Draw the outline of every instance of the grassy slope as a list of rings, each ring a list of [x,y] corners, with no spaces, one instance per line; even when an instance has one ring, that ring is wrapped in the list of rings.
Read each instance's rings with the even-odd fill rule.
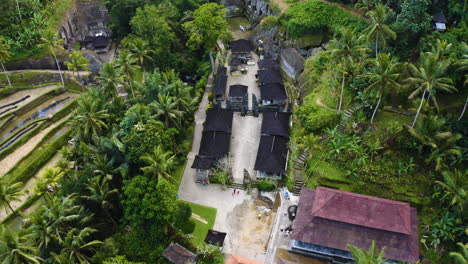
[[[206,220],[209,224],[205,224],[195,219],[193,219],[195,222],[195,229],[193,233],[192,232],[193,238],[193,243],[196,245],[200,245],[204,240],[209,229],[213,228],[215,222],[217,210],[215,208],[207,207],[202,205],[186,202],[192,209],[192,213],[199,215],[202,218]]]

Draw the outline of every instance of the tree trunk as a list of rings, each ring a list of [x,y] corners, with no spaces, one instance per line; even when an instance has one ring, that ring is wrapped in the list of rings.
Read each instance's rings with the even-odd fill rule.
[[[7,79],[9,87],[12,88],[12,85],[8,74],[4,66],[3,62],[0,61],[1,66],[4,73]]]
[[[378,56],[378,36],[376,32],[376,60]]]
[[[468,102],[468,95],[465,101],[465,103],[462,111],[461,114],[457,120],[457,121],[461,120],[461,119],[464,115]]]
[[[134,98],[135,98],[133,87],[132,83],[130,79],[128,79],[129,84],[131,89],[133,99]]]
[[[380,94],[379,99],[375,108],[372,115],[370,123],[371,123],[371,125],[373,124],[373,120],[380,104],[382,98],[382,94],[381,96]]]
[[[53,54],[54,58],[57,65],[57,66],[61,80],[63,87],[65,87],[63,75],[61,69],[57,58],[54,52]]]
[[[419,106],[414,120],[411,127],[415,127],[413,126],[415,125],[419,115],[424,101],[425,95],[427,90],[425,89],[421,98],[421,102]]]
[[[21,22],[22,20],[21,12],[20,9],[19,4],[19,0],[16,0],[16,3],[18,12],[20,19]]]
[[[9,202],[7,202],[7,204],[12,213],[14,213],[14,210]]]
[[[343,70],[342,79],[341,89],[340,96],[339,104],[337,113],[340,113],[341,112],[342,102],[343,97],[343,93],[345,82],[345,70]]]

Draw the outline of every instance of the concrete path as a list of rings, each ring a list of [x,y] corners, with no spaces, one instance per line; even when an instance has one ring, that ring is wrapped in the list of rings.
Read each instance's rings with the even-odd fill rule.
[[[255,162],[260,139],[262,116],[257,117],[247,116],[243,117],[237,112],[236,112],[233,119],[231,145],[230,146],[230,151],[233,155],[232,173],[235,183],[243,183],[244,169],[247,169],[250,175],[254,176],[254,170],[253,170]],[[228,76],[227,87],[227,94],[229,94],[229,87],[232,85],[239,84],[248,86],[249,100],[249,108],[252,109],[252,96],[254,93],[258,101],[260,97],[260,91],[255,76],[259,70],[257,64],[250,66],[244,66],[248,69],[247,74],[242,74],[238,76]],[[252,54],[252,60],[258,62],[259,57],[255,54]],[[230,71],[230,67],[228,65],[228,72]]]
[[[298,204],[299,197],[294,195],[286,188],[281,188],[280,190],[281,204],[277,211],[275,222],[274,222],[266,254],[265,263],[274,263],[274,259],[276,252],[278,248],[288,249],[290,241],[291,241],[289,236],[279,230],[289,227],[293,223],[289,219],[287,211],[289,206]],[[288,192],[289,199],[285,199],[285,193]]]
[[[262,114],[259,117],[247,116],[242,117],[239,113],[236,112],[233,119],[232,134],[230,150],[233,155],[232,169],[232,173],[235,183],[242,183],[244,176],[244,168],[248,171],[251,176],[255,175],[254,167],[258,150],[260,138],[262,119]]]

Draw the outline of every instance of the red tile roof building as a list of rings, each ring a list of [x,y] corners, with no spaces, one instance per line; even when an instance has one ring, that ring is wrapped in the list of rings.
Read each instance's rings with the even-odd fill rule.
[[[347,259],[351,257],[347,245],[350,244],[367,250],[374,239],[379,249],[385,246],[385,255],[386,259],[412,262],[416,262],[419,258],[417,214],[416,209],[411,207],[406,203],[342,191],[321,187],[314,189],[302,188],[296,219],[293,224],[292,241],[292,249],[305,251]]]

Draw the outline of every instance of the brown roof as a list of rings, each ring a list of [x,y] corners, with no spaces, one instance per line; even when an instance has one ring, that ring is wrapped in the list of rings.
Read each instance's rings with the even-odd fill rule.
[[[306,188],[302,189],[296,218],[293,225],[292,239],[327,247],[349,251],[347,243],[361,248],[368,249],[374,239],[380,249],[385,246],[385,257],[389,259],[416,262],[419,258],[417,223],[417,211],[405,203],[374,197],[320,187],[316,190]]]
[[[410,206],[406,203],[379,198],[331,189],[325,188],[317,188],[315,198],[313,203],[312,212],[313,216],[362,226],[400,233],[407,234],[411,234],[410,211]]]
[[[176,243],[171,243],[164,251],[162,254],[168,261],[174,264],[190,264],[195,263],[196,258],[196,254],[195,254],[183,247]]]

